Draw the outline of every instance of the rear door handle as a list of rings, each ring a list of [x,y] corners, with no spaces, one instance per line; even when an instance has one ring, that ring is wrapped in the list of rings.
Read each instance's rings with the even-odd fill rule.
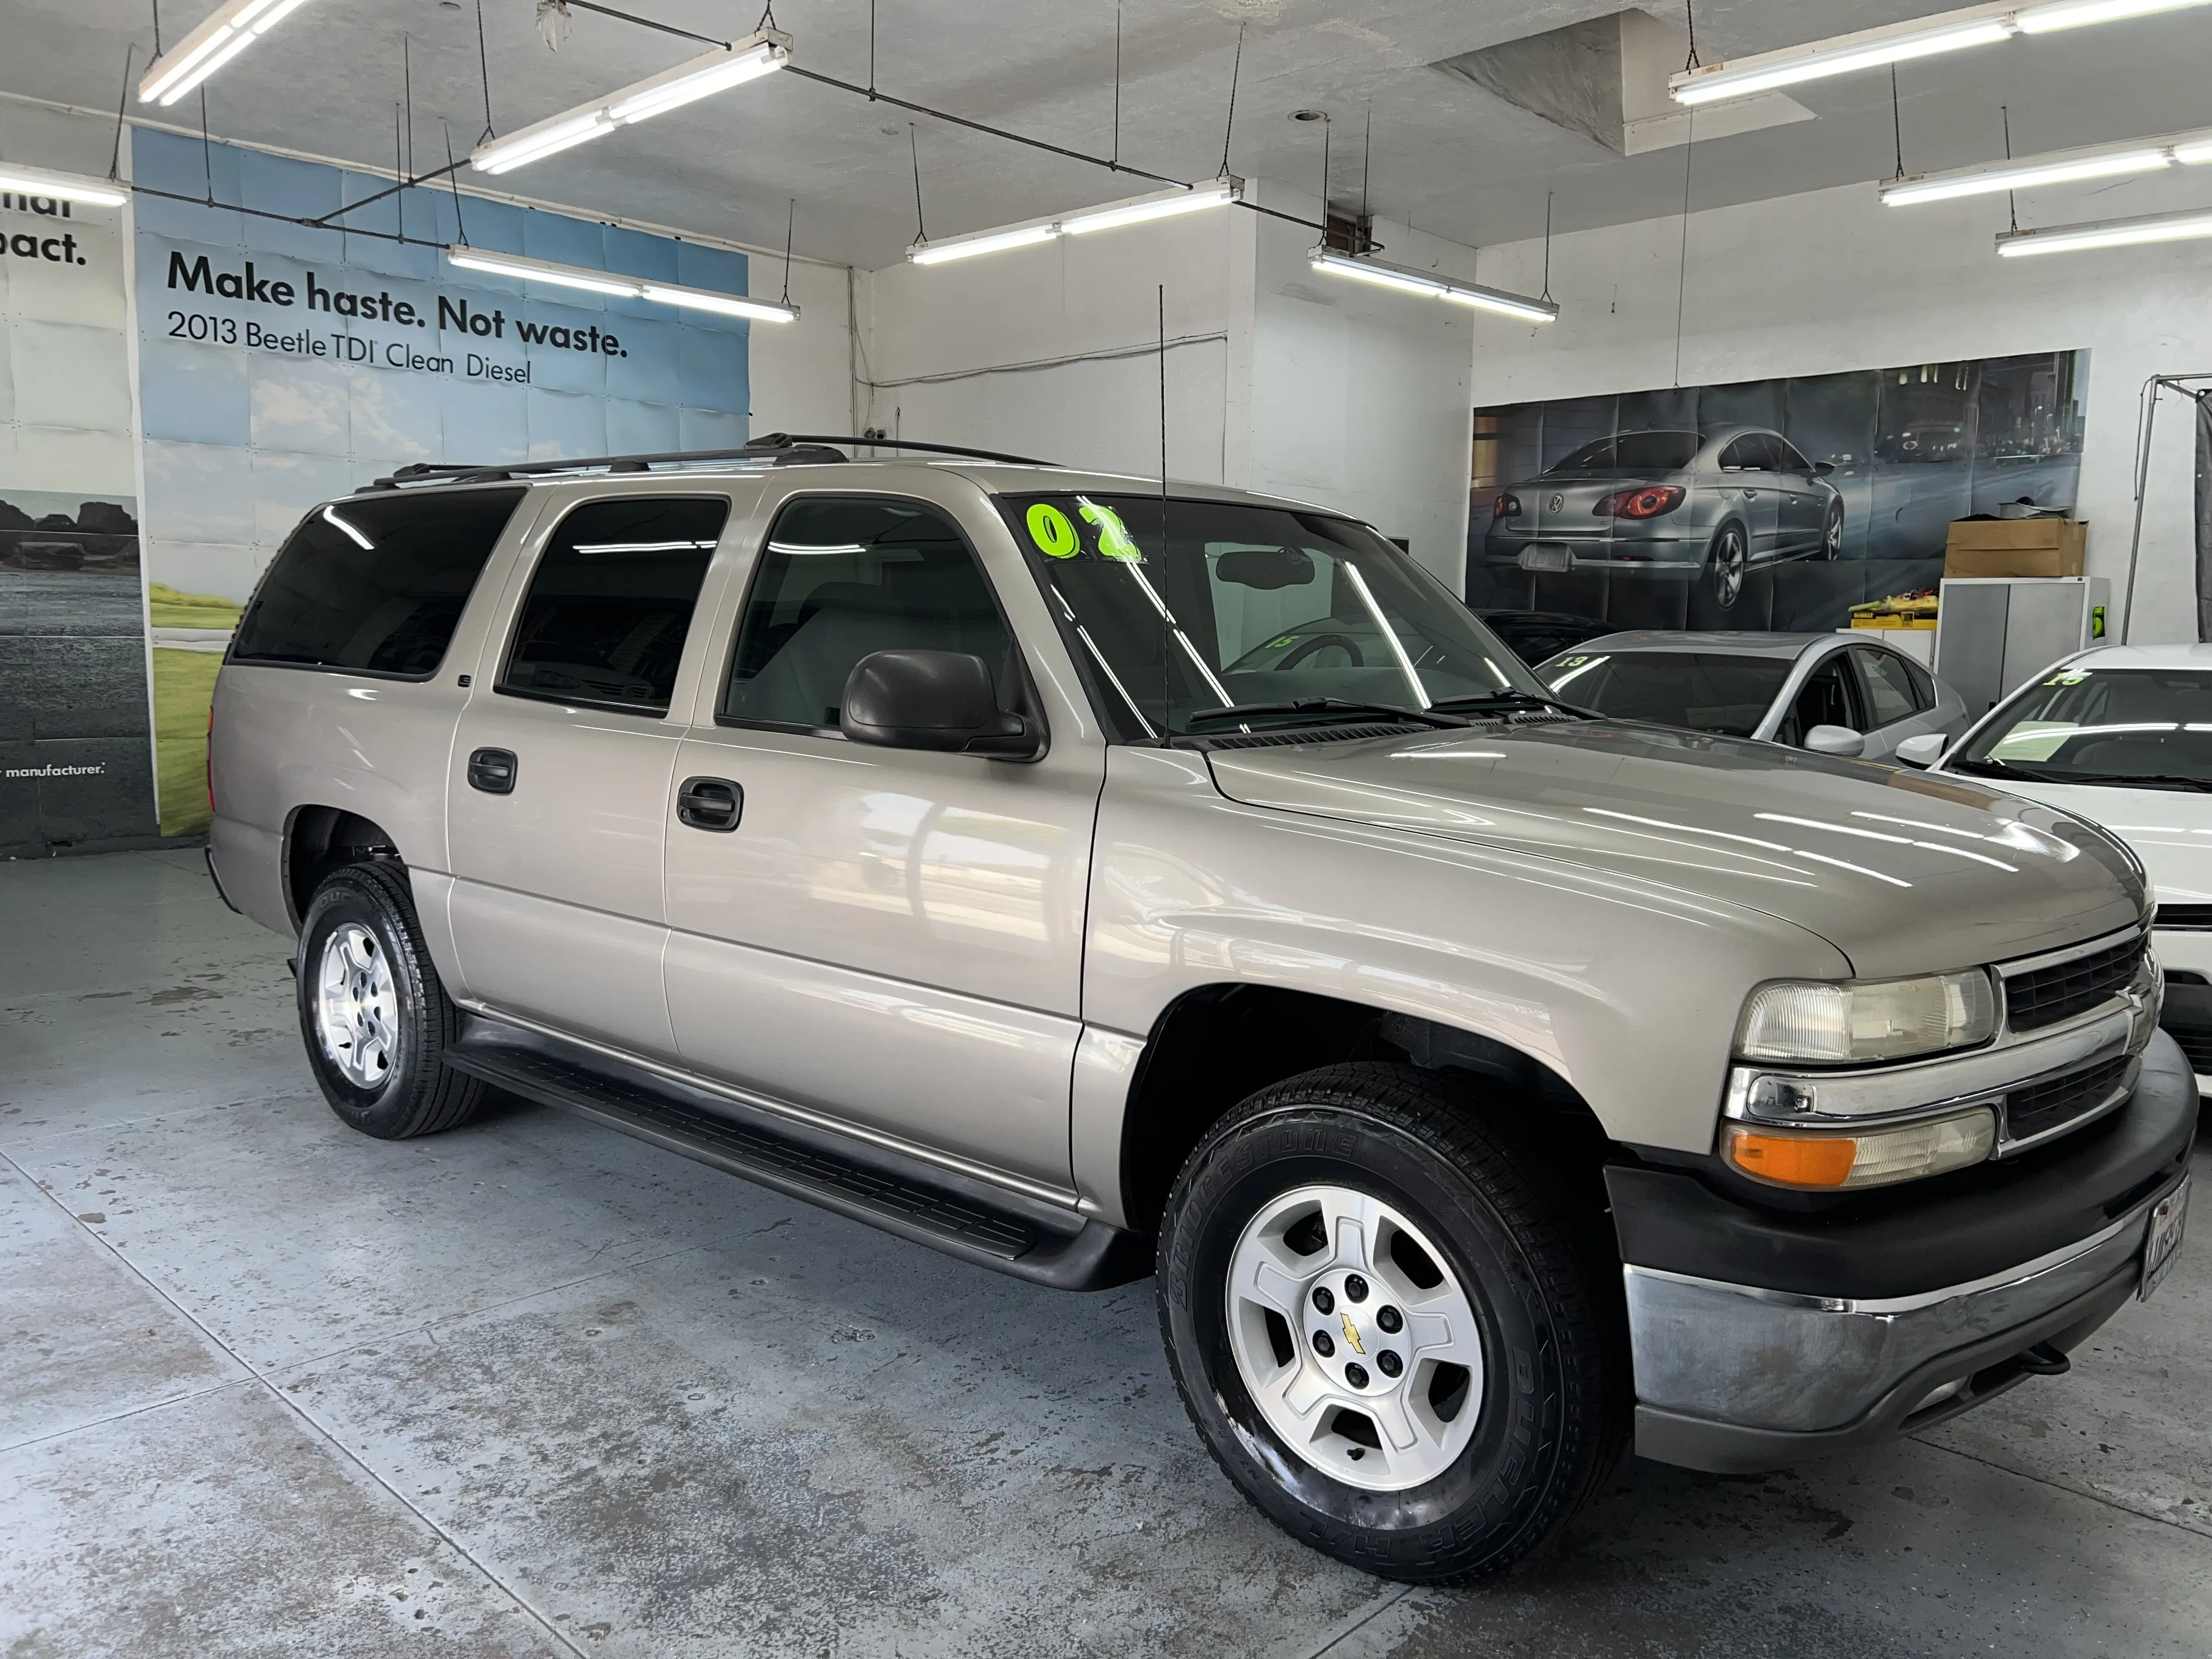
[[[680,822],[692,828],[715,833],[729,833],[738,827],[743,808],[743,790],[739,785],[729,780],[696,775],[684,781],[678,789],[677,814]]]
[[[514,790],[519,768],[518,757],[513,751],[493,748],[482,748],[472,752],[469,757],[466,775],[471,787],[481,792],[499,794],[511,794]]]

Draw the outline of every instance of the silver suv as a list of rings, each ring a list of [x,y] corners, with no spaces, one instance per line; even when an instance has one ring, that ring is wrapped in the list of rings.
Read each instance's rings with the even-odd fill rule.
[[[972,459],[867,461],[792,441],[733,454],[410,471],[310,513],[268,569],[220,675],[211,734],[212,873],[239,908],[294,936],[306,1051],[335,1113],[369,1135],[411,1137],[463,1122],[492,1087],[561,1107],[981,1266],[1073,1290],[1156,1275],[1163,1338],[1190,1416],[1225,1474],[1291,1534],[1347,1562],[1410,1581],[1496,1571],[1558,1533],[1624,1449],[1705,1470],[1749,1471],[1915,1430],[2044,1373],[2171,1262],[2198,1103],[2188,1065],[2162,1034],[2144,873],[2122,844],[2079,818],[1972,783],[1589,714],[1561,704],[1451,595],[1373,529],[1331,511],[1230,491]]]

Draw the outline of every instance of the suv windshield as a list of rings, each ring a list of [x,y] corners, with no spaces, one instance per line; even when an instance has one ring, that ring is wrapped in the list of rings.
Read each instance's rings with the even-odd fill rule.
[[[1322,514],[1253,505],[1121,495],[1001,496],[999,502],[1089,681],[1092,699],[1124,740],[1345,718],[1344,702],[1413,713],[1457,701],[1542,696],[1542,687],[1462,603],[1402,552],[1361,525]],[[1335,699],[1338,708],[1270,710],[1225,723],[1209,710]]]
[[[1546,470],[1547,474],[1623,471],[1643,472],[1674,471],[1687,468],[1700,446],[1699,434],[1692,432],[1657,430],[1610,435],[1583,446]]]
[[[1945,763],[1948,769],[1991,777],[2148,787],[2212,788],[2212,673],[2181,669],[2099,669],[2076,665],[2049,675]]]
[[[1538,677],[1565,702],[1617,718],[1643,720],[1718,734],[1748,737],[1764,717],[1794,665],[1790,659],[1683,652],[1572,653],[1553,658],[1538,667]]]

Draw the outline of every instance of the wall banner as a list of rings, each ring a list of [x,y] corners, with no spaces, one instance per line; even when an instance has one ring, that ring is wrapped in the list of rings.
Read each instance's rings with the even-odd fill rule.
[[[0,857],[154,834],[121,210],[0,192]]]
[[[1626,628],[1822,630],[1848,626],[1851,605],[1935,588],[1951,521],[2021,501],[2070,512],[2077,497],[2087,352],[2065,351],[1534,403],[1475,411],[1467,594],[1477,608],[1542,611]]]
[[[749,435],[748,325],[741,319],[520,283],[451,266],[443,250],[453,242],[742,295],[748,290],[744,256],[568,216],[414,187],[343,215],[344,231],[299,225],[389,188],[386,179],[143,130],[133,133],[134,182],[221,206],[141,194],[136,199],[136,301],[144,441],[146,564],[162,832],[204,830],[208,816],[202,777],[208,704],[222,652],[261,570],[306,509],[413,462],[507,462],[741,446]]]

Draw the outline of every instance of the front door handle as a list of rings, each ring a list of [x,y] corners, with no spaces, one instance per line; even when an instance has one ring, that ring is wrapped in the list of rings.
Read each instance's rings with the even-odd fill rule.
[[[510,794],[514,789],[519,769],[518,757],[512,751],[494,748],[483,748],[474,750],[469,757],[466,775],[469,786],[481,792],[496,794]]]
[[[743,809],[743,790],[740,785],[727,780],[701,775],[684,780],[678,789],[677,814],[680,822],[692,828],[715,833],[727,833],[738,829]]]

